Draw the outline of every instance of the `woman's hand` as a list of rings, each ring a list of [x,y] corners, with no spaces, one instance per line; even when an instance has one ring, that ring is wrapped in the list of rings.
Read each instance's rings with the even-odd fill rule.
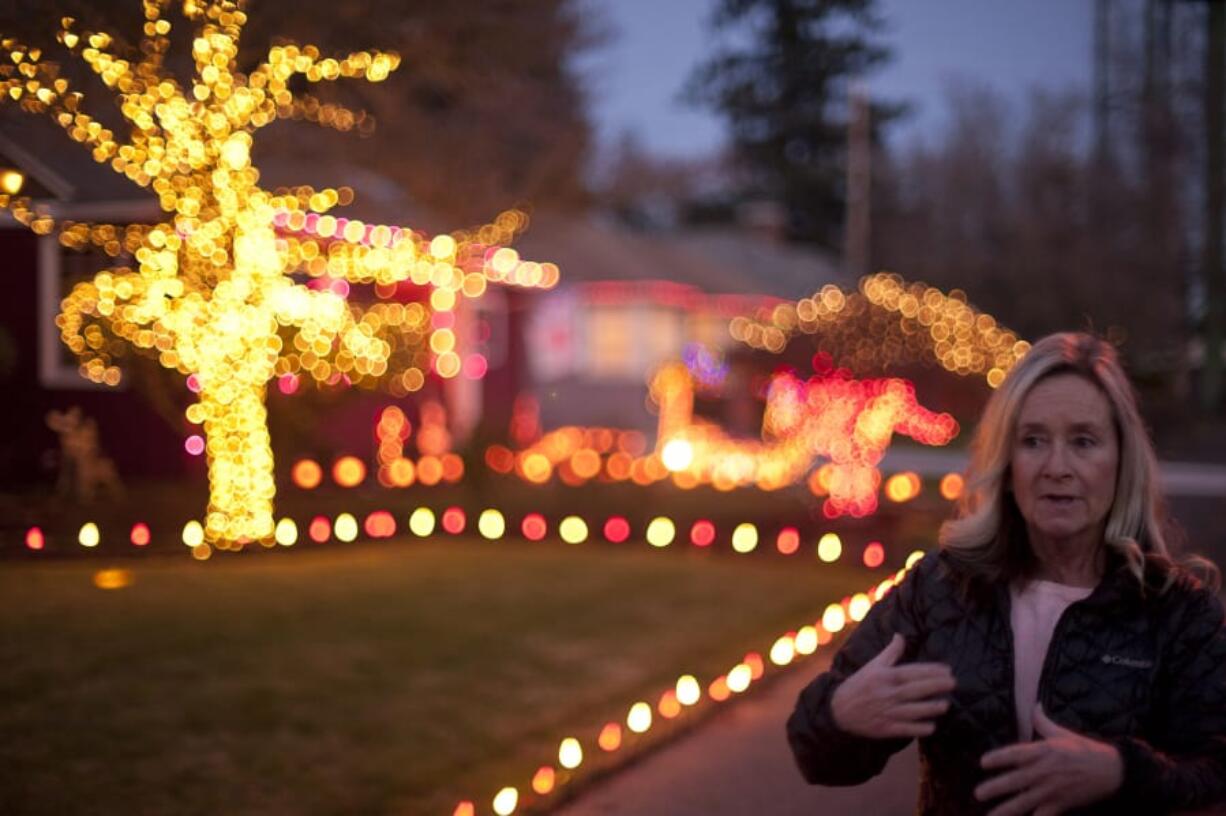
[[[872,738],[907,738],[931,735],[935,727],[933,720],[948,709],[949,701],[946,695],[955,688],[955,680],[948,665],[933,662],[894,665],[904,652],[904,639],[896,633],[889,644],[875,657],[846,679],[836,690],[831,700],[832,715],[839,728],[855,735]]]
[[[980,802],[1007,794],[1009,798],[990,811],[989,816],[1010,816],[1033,813],[1037,816],[1051,816],[1104,799],[1117,791],[1123,782],[1123,760],[1115,747],[1081,735],[1052,722],[1036,703],[1033,716],[1035,730],[1044,740],[1009,745],[984,754],[980,762],[983,768],[1004,771],[975,788],[975,796]]]

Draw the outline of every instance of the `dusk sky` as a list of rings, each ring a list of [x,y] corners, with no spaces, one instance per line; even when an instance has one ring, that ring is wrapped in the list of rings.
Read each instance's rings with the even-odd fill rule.
[[[1016,111],[1034,85],[1052,88],[1076,87],[1089,90],[1093,0],[882,0],[880,7],[887,24],[882,41],[894,50],[894,60],[867,80],[874,96],[913,102],[913,114],[894,130],[894,140],[939,133],[944,114],[945,87],[952,78],[979,80],[1006,92]],[[714,0],[589,0],[593,6],[602,6],[613,35],[609,43],[583,61],[590,84],[592,112],[600,140],[606,144],[625,130],[634,131],[651,152],[678,157],[698,156],[718,149],[724,138],[722,123],[710,112],[684,106],[677,98],[690,70],[711,51],[709,19]]]

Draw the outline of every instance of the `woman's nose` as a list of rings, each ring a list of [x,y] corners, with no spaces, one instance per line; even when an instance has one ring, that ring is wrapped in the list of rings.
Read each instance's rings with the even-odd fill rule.
[[[1057,442],[1049,447],[1048,454],[1043,461],[1043,475],[1055,478],[1062,478],[1071,474],[1068,449],[1063,443]]]

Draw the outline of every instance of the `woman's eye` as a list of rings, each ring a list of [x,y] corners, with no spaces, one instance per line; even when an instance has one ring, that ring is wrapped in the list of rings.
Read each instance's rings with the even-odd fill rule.
[[[1037,448],[1041,441],[1039,437],[1031,435],[1022,437],[1020,441],[1021,446],[1025,448]]]
[[[1073,442],[1076,447],[1084,448],[1093,447],[1097,442],[1095,438],[1088,436],[1081,436],[1074,438]]]

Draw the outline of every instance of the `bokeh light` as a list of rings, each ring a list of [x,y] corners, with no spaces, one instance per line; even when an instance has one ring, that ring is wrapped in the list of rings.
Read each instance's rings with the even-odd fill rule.
[[[691,542],[696,546],[701,547],[706,547],[711,545],[715,538],[715,528],[712,522],[705,520],[699,520],[692,525],[690,535]]]
[[[863,620],[864,617],[872,606],[872,602],[866,593],[856,593],[851,599],[848,605],[847,613],[850,618],[857,623]]]
[[[615,722],[609,722],[604,725],[598,735],[597,742],[599,747],[606,752],[611,752],[616,750],[621,746],[622,740],[622,730],[620,724]]]
[[[585,542],[588,536],[588,528],[586,523],[582,518],[572,515],[563,518],[559,525],[558,529],[560,538],[565,542],[571,544],[575,544]]]
[[[630,709],[627,716],[627,726],[630,731],[639,734],[643,733],[650,729],[653,719],[651,706],[644,702],[636,702]]]
[[[795,650],[797,654],[806,655],[810,655],[814,653],[818,647],[818,634],[816,628],[812,626],[805,626],[800,629],[795,636],[794,643]]]
[[[477,529],[481,536],[489,540],[501,539],[505,532],[506,524],[502,513],[495,509],[490,508],[482,511],[478,519]]]
[[[192,520],[186,523],[183,528],[181,537],[185,545],[189,547],[194,548],[201,546],[204,542],[204,528],[198,521]]]
[[[518,790],[514,787],[508,786],[503,788],[497,793],[492,801],[492,809],[497,816],[509,816],[514,813],[518,803]]]
[[[605,521],[603,533],[606,540],[612,543],[622,543],[628,539],[630,532],[630,526],[628,521],[624,517],[618,516],[612,516]]]
[[[323,474],[322,469],[318,462],[311,459],[300,459],[291,468],[291,477],[294,484],[298,487],[305,490],[313,489],[321,483]]]
[[[846,617],[842,606],[838,604],[830,604],[824,611],[821,622],[824,629],[831,633],[836,633],[842,630],[845,625]]]
[[[308,528],[308,534],[312,541],[319,543],[324,543],[331,537],[331,524],[328,518],[321,515],[313,518]]]
[[[687,706],[695,705],[701,699],[701,688],[696,678],[692,675],[687,674],[681,676],[678,680],[675,686],[676,697],[681,704]]]
[[[291,546],[297,542],[298,536],[297,524],[291,518],[282,518],[277,522],[274,533],[274,539],[279,545],[286,546]]]
[[[885,553],[883,545],[879,542],[871,542],[865,546],[863,554],[863,562],[866,567],[873,569],[879,567],[884,563]]]
[[[733,549],[737,552],[742,554],[752,552],[757,546],[759,538],[756,526],[751,523],[741,523],[734,529],[731,541]]]
[[[133,576],[130,570],[118,568],[110,568],[96,571],[93,575],[92,581],[95,587],[106,590],[114,590],[129,587],[133,582]]]
[[[786,635],[777,639],[770,649],[769,658],[773,664],[782,667],[790,664],[794,658],[796,651],[794,637]]]
[[[419,537],[428,537],[433,533],[435,526],[435,515],[431,509],[424,507],[418,507],[411,514],[409,520],[409,528],[412,533]]]
[[[817,547],[817,553],[820,560],[827,563],[832,563],[836,561],[841,557],[843,549],[842,541],[836,533],[829,532],[822,535],[819,540]]]
[[[665,444],[661,452],[661,458],[665,467],[672,472],[684,471],[691,465],[694,455],[693,445],[686,439],[672,439]]]
[[[645,537],[649,544],[658,548],[668,546],[674,540],[676,532],[674,522],[666,517],[656,517],[650,521],[647,527]]]
[[[333,526],[333,531],[336,538],[341,542],[348,543],[355,541],[359,533],[359,529],[357,521],[355,517],[349,513],[345,512],[338,515]]]
[[[521,524],[521,530],[524,537],[530,541],[540,541],[547,535],[547,523],[545,519],[541,514],[535,513],[531,513],[524,517]]]
[[[465,513],[462,508],[452,506],[446,509],[442,514],[441,523],[442,528],[448,533],[454,535],[460,535],[464,530],[467,523],[467,518]]]
[[[100,532],[98,526],[93,522],[86,522],[80,529],[78,535],[78,542],[83,546],[89,548],[97,547],[100,542]]]
[[[919,495],[922,485],[919,475],[911,471],[894,474],[886,480],[884,490],[887,497],[893,502],[900,503],[910,501]]]
[[[333,482],[342,487],[351,488],[358,486],[366,479],[366,466],[358,457],[349,455],[338,458],[334,463],[332,471]]]
[[[580,766],[583,760],[583,753],[582,748],[578,740],[573,737],[568,737],[563,739],[559,747],[558,756],[559,765],[569,770],[572,770]]]
[[[964,487],[964,477],[958,473],[949,473],[941,478],[939,485],[939,489],[941,496],[947,500],[953,501],[961,497]]]
[[[781,554],[788,555],[794,554],[799,550],[800,540],[800,536],[798,530],[793,527],[786,527],[780,531],[777,537],[776,544],[777,549]]]
[[[533,791],[542,796],[547,795],[553,791],[556,781],[556,774],[554,770],[551,766],[541,766],[533,776],[531,783]]]
[[[726,681],[728,688],[734,693],[741,693],[748,689],[752,679],[752,675],[750,667],[741,662],[728,673]]]

